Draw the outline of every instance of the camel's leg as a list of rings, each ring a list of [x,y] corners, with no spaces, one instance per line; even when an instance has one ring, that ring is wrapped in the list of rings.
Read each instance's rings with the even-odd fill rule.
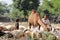
[[[42,25],[39,25],[39,31],[41,26]]]
[[[47,25],[44,24],[41,20],[42,19],[38,19],[39,26],[40,25],[43,27],[45,31],[49,31],[47,29]]]
[[[39,24],[40,25],[43,27],[46,32],[47,30],[47,25],[44,24],[41,19],[39,15],[37,15],[37,21]]]
[[[38,23],[39,27],[39,31],[41,26],[41,25]]]

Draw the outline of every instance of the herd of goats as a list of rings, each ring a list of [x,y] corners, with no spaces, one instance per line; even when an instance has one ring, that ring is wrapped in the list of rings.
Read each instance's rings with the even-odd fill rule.
[[[33,38],[33,33],[36,33],[37,38],[39,36],[37,36],[39,32],[43,31],[52,32],[56,30],[57,29],[51,26],[52,25],[47,25],[43,23],[40,16],[38,12],[37,12],[33,9],[31,12],[31,13],[28,19],[28,25],[30,26],[27,27],[23,26],[19,26],[19,20],[18,18],[15,25],[16,27],[11,26],[10,29],[8,25],[7,28],[2,26],[0,26],[0,33],[5,32],[2,34],[6,33],[10,33],[14,35],[16,35],[16,33],[21,32],[19,31],[24,30],[22,32],[24,33],[20,36],[24,36],[24,34],[30,34]],[[43,30],[40,30],[42,26]],[[32,28],[32,29],[31,30],[31,28]]]

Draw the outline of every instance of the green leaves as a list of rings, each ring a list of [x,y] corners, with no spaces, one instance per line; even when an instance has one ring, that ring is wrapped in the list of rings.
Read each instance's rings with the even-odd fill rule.
[[[0,3],[0,14],[3,15],[5,14],[3,13],[8,13],[9,9],[8,11],[7,4],[5,3]]]
[[[15,9],[10,13],[7,15],[11,18],[18,18],[23,17],[23,11],[19,11],[18,9]]]
[[[23,16],[26,18],[29,14],[29,11],[32,9],[37,9],[39,5],[39,0],[13,0],[13,9],[11,13],[10,12],[11,16],[11,17],[15,18],[19,18]]]
[[[56,12],[60,12],[59,9],[60,11],[60,0],[53,0],[45,2],[46,3],[42,5],[45,5],[47,3],[46,7],[47,5],[48,8],[46,9],[50,10],[48,11],[52,13],[56,13],[59,14]]]

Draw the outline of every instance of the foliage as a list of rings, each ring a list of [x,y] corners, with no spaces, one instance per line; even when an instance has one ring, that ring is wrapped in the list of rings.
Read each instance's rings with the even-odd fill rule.
[[[49,0],[43,0],[43,4],[38,7],[37,11],[40,13],[41,17],[42,17],[46,14],[47,14],[49,19],[50,19],[51,22],[55,20],[54,19],[55,17],[60,15],[60,0],[53,0],[47,1]],[[57,20],[57,19],[56,18],[56,20]]]
[[[57,39],[56,36],[55,36],[52,34],[48,32],[43,32],[39,33],[41,35],[41,39],[42,38],[45,40],[56,40]]]
[[[1,3],[0,1],[0,14],[3,15],[6,13],[9,13],[9,11],[8,7],[6,3]]]
[[[47,1],[49,0],[44,0],[42,7],[41,5],[42,9],[46,10],[46,9],[52,14],[60,14],[60,10],[59,12],[60,8],[60,0],[55,0]]]
[[[39,0],[13,0],[13,3],[14,7],[20,10],[28,10],[33,9],[37,9],[37,8],[39,5]]]
[[[24,12],[24,14],[22,15],[27,16],[28,15],[27,11],[33,9],[37,9],[37,8],[39,5],[39,0],[13,0],[13,4],[14,8],[18,9],[19,11],[23,10]]]
[[[48,35],[47,39],[45,40],[56,40],[56,37],[52,35]]]
[[[8,14],[8,17],[13,18],[17,19],[15,18],[19,18],[23,17],[23,11],[19,11],[18,9],[14,9],[11,13]]]
[[[8,16],[8,17],[12,18],[16,18],[25,17],[26,18],[27,16],[27,19],[30,14],[31,9],[36,9],[40,15],[41,17],[41,18],[46,14],[48,14],[49,18],[53,20],[55,16],[56,16],[60,15],[60,0],[53,0],[47,1],[49,0],[43,0],[43,1],[42,5],[38,5],[40,4],[40,0],[12,0],[13,2],[14,3],[10,5],[12,5],[12,7],[10,6],[6,6],[8,5],[4,3],[0,3],[0,16],[2,14],[9,13]]]

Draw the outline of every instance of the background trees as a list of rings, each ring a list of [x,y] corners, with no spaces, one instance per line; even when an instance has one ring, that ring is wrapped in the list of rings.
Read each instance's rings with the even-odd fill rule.
[[[32,9],[37,9],[37,8],[39,5],[39,0],[13,0],[13,8],[18,9],[21,13],[21,11],[25,12],[23,13],[24,17],[27,16],[28,16],[27,10],[28,11]]]
[[[4,15],[5,13],[9,13],[9,10],[6,3],[1,3],[0,1],[0,15]]]
[[[51,1],[47,0],[43,0],[43,4],[42,5],[38,7],[38,12],[39,10],[42,15],[47,14],[49,17],[49,19],[54,20],[55,17],[60,15],[60,10],[59,12],[60,8],[60,0],[49,0]],[[56,18],[56,20],[57,20],[57,19]]]
[[[2,3],[4,4],[0,3],[0,14],[10,13],[7,15],[9,18],[15,18],[13,19],[18,18],[28,18],[28,17],[30,14],[31,9],[36,9],[40,14],[42,18],[43,16],[43,15],[47,14],[48,15],[50,19],[55,19],[53,18],[59,15],[60,15],[60,0],[43,0],[42,4],[39,2],[42,0],[11,0],[14,2],[10,5],[8,5],[4,3]],[[39,5],[40,4],[42,5]]]

